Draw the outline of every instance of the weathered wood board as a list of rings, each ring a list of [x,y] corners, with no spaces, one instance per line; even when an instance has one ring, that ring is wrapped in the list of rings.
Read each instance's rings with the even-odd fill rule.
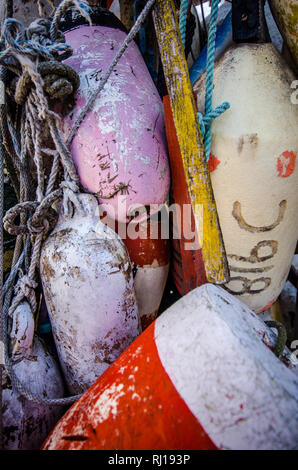
[[[200,234],[203,222],[203,233],[199,238],[201,243],[204,262],[208,281],[215,283],[223,283],[228,281],[229,274],[225,251],[212,188],[196,111],[188,70],[178,26],[173,0],[157,0],[153,12],[153,17],[159,45],[164,72],[170,98],[173,115],[184,168],[185,176],[195,217],[197,230]],[[203,208],[203,221],[201,215],[201,204]]]

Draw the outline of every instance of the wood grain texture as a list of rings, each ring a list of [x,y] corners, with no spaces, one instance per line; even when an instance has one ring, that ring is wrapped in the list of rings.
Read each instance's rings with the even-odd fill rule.
[[[229,274],[227,261],[212,188],[196,111],[194,99],[177,20],[173,0],[157,0],[154,7],[153,16],[164,72],[172,109],[187,184],[195,218],[198,235],[201,231],[200,227],[203,222],[203,236],[199,237],[201,244],[206,273],[208,281],[214,283],[225,283],[229,278]],[[203,221],[200,215],[200,205],[203,205]]]

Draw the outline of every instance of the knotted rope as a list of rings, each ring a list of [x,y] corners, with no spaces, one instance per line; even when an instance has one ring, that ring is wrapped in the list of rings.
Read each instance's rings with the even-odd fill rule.
[[[62,197],[66,216],[73,216],[73,204],[80,211],[80,205],[76,195],[79,191],[79,180],[69,151],[63,140],[59,131],[60,117],[49,109],[49,99],[60,98],[65,91],[73,94],[79,86],[78,78],[73,70],[56,60],[61,58],[61,51],[70,53],[69,45],[53,43],[53,39],[63,40],[56,26],[59,16],[56,11],[53,25],[45,20],[39,20],[29,27],[29,31],[25,31],[22,25],[14,20],[6,20],[4,27],[5,52],[0,53],[0,62],[5,64],[20,76],[15,91],[16,102],[23,105],[21,128],[21,146],[15,150],[20,161],[27,155],[31,155],[36,166],[37,182],[36,201],[27,201],[23,189],[21,202],[7,212],[3,221],[5,229],[10,233],[16,235],[19,242],[30,234],[33,247],[28,268],[25,273],[20,271],[21,264],[18,263],[18,271],[14,268],[10,280],[10,285],[5,287],[3,334],[7,339],[7,317],[12,317],[19,304],[25,299],[29,302],[33,315],[37,308],[35,290],[38,284],[36,280],[36,270],[39,263],[41,246],[46,235],[54,226],[57,220],[56,213],[51,208],[55,201]],[[77,400],[79,396],[60,399],[47,399],[33,395],[22,385],[14,372],[9,355],[7,340],[4,343],[5,365],[11,379],[12,386],[28,399],[37,403],[64,405]],[[53,157],[53,165],[46,185],[44,158]],[[67,0],[60,5],[60,13],[71,4],[79,5],[80,12],[87,3]],[[43,147],[43,135],[46,131],[51,136],[54,149]],[[54,191],[61,162],[64,172],[64,180]],[[13,284],[17,271],[22,273],[15,287],[15,297],[10,305]],[[15,220],[19,216],[20,225],[15,225]],[[21,257],[26,258],[27,247]],[[65,81],[68,80],[71,86]]]
[[[19,238],[30,233],[34,241],[30,264],[28,270],[28,274],[22,276],[16,286],[16,296],[10,306],[11,286],[5,285],[6,293],[4,304],[4,316],[3,335],[7,338],[7,317],[12,315],[22,300],[26,297],[34,313],[36,306],[36,301],[34,289],[36,285],[35,274],[40,255],[41,245],[46,234],[51,228],[50,208],[57,199],[63,197],[63,207],[66,216],[72,217],[74,206],[77,211],[83,211],[75,194],[79,191],[79,180],[68,148],[79,127],[125,51],[138,32],[155,1],[149,0],[119,50],[106,73],[96,89],[90,96],[85,107],[74,124],[66,142],[61,137],[59,130],[59,118],[54,112],[49,110],[48,102],[44,94],[48,84],[43,79],[38,57],[49,61],[53,58],[46,59],[43,51],[52,54],[67,50],[61,46],[46,45],[46,39],[42,39],[40,55],[35,56],[36,47],[24,42],[24,38],[21,33],[12,38],[20,48],[25,47],[26,51],[21,54],[16,48],[13,42],[0,57],[0,63],[5,63],[15,71],[17,65],[11,59],[16,59],[21,66],[24,83],[29,83],[28,75],[33,85],[28,92],[17,94],[23,102],[25,98],[24,110],[26,116],[22,124],[22,143],[26,151],[32,154],[36,166],[38,183],[37,188],[37,201],[24,201],[8,211],[4,219],[4,226],[11,233],[18,233]],[[81,395],[60,399],[48,399],[36,396],[26,389],[15,374],[10,359],[6,340],[4,346],[6,368],[11,378],[12,386],[21,394],[33,402],[51,405],[64,405],[76,401]],[[80,9],[85,18],[88,11],[86,1],[79,1],[64,0],[57,10],[50,28],[50,36],[53,41],[57,36],[59,17],[71,3]],[[43,148],[42,143],[42,135],[45,123],[47,124],[55,149]],[[42,158],[44,154],[53,157],[52,168],[46,185]],[[61,162],[64,169],[64,181],[60,184],[59,189],[54,190]],[[13,283],[17,271],[14,267],[9,281]],[[14,222],[19,214],[21,219],[21,224],[17,227]],[[21,258],[25,258],[27,248],[22,253]],[[30,212],[34,212],[32,216],[28,216]],[[18,269],[22,265],[18,262]]]

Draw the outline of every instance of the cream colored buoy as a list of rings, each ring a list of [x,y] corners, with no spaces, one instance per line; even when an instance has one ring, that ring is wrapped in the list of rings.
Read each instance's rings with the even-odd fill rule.
[[[64,389],[62,379],[57,365],[43,343],[34,332],[34,319],[29,305],[25,300],[15,309],[10,336],[11,361],[14,372],[22,384],[33,394],[42,398],[54,399],[63,397]],[[45,404],[38,404],[29,400],[12,387],[10,378],[4,368],[2,388],[3,440],[4,450],[38,450],[45,438],[61,416],[64,410],[62,406],[49,406]]]
[[[212,142],[209,167],[214,170],[210,173],[231,274],[231,280],[225,286],[228,291],[237,296],[257,313],[269,307],[278,297],[287,278],[296,245],[298,232],[298,173],[297,162],[298,140],[297,136],[298,120],[298,106],[291,102],[291,84],[295,77],[272,44],[245,44],[235,46],[228,50],[215,66],[213,108],[225,101],[230,102],[231,107],[212,124]],[[198,107],[202,113],[205,84],[205,75],[195,83],[194,88],[198,95]]]
[[[98,203],[92,195],[83,194],[78,196],[83,212],[76,210],[72,218],[67,218],[61,213],[57,225],[44,244],[41,253],[40,269],[45,297],[57,350],[70,393],[76,394],[86,390],[136,337],[140,332],[140,322],[135,295],[130,261],[125,246],[116,233],[99,221]]]

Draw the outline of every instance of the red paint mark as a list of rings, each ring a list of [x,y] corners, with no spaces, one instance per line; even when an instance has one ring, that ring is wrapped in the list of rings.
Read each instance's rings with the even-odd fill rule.
[[[235,423],[236,424],[240,422],[242,422],[246,420],[243,418],[238,418]]]
[[[278,176],[285,177],[286,177],[290,176],[293,172],[295,168],[296,157],[296,153],[292,151],[291,152],[287,151],[285,151],[278,157],[277,162],[277,166]]]
[[[90,388],[79,401],[74,404],[51,433],[42,449],[71,450],[112,450],[213,450],[217,449],[197,419],[177,391],[161,362],[155,341],[155,323],[153,323],[133,342]],[[100,408],[104,408],[108,411],[100,419],[96,408],[100,400]],[[85,441],[68,440],[68,437],[75,436],[79,434],[87,438]],[[115,398],[108,396],[112,389],[118,389],[122,392]]]
[[[271,307],[274,303],[276,299],[273,300],[266,305],[266,306],[262,308],[262,312],[263,312]]]
[[[216,156],[211,153],[210,154],[208,162],[208,166],[209,170],[210,173],[214,171],[220,163],[220,159],[219,161]]]
[[[240,409],[243,409],[244,405],[242,404],[240,404]]]

